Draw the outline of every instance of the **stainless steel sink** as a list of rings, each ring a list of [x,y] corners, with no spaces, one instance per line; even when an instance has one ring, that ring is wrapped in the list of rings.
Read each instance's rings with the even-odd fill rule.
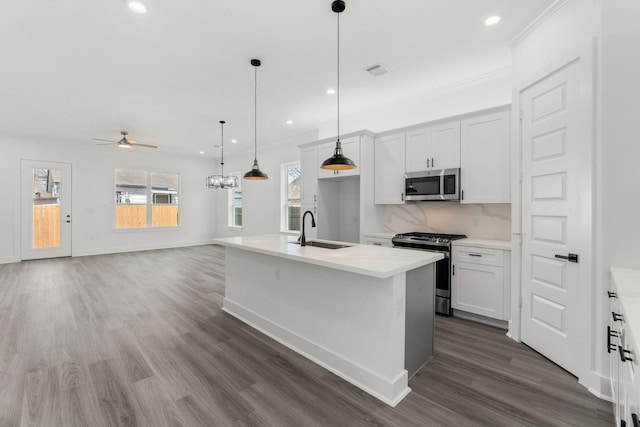
[[[352,245],[339,244],[324,242],[311,240],[306,242],[306,246],[321,247],[321,248],[332,249],[338,249],[342,248],[351,247]],[[289,242],[295,244],[299,244],[299,242]]]

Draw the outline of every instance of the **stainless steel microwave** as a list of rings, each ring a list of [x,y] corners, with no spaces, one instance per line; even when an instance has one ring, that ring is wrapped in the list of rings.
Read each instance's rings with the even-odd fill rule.
[[[460,200],[460,168],[452,168],[450,169],[442,169],[419,172],[411,172],[405,174],[405,200],[410,201],[417,201],[440,200],[455,201]]]

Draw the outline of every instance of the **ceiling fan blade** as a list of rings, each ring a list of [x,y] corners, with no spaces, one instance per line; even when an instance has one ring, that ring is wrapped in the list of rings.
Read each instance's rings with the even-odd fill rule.
[[[118,141],[102,139],[98,138],[92,138],[92,140],[100,141],[104,141],[113,143],[117,143]]]
[[[112,142],[108,143],[98,143],[95,145],[102,146],[111,145],[115,145],[118,143],[116,142]]]
[[[158,148],[158,146],[154,145],[144,144],[136,143],[132,143],[131,146],[136,147],[154,148]]]

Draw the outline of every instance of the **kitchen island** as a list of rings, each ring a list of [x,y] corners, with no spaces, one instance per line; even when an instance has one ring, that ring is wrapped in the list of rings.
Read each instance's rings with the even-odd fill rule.
[[[354,244],[336,250],[309,246],[300,247],[292,236],[278,235],[251,236],[215,239],[213,243],[226,246],[225,293],[223,310],[264,333],[393,407],[409,393],[408,380],[433,354],[434,301],[434,263],[444,256],[437,253]]]

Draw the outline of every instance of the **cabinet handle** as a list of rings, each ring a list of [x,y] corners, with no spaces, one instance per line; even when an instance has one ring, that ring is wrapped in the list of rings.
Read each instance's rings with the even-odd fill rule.
[[[314,194],[314,202],[317,202],[317,195]]]
[[[401,193],[401,201],[404,201],[404,193]]]
[[[620,360],[623,362],[630,361],[634,360],[628,355],[631,355],[631,351],[626,349],[622,348],[622,346],[618,345],[618,349],[620,357]]]
[[[378,242],[373,242],[372,244],[376,246],[382,246],[382,244]]]
[[[455,265],[452,264],[452,276],[455,275]]]
[[[431,158],[431,167],[435,167],[435,165],[434,158]]]
[[[469,256],[474,257],[482,257],[482,255],[481,254],[469,253]]]
[[[610,353],[616,350],[616,345],[612,344],[611,339],[613,337],[619,337],[619,332],[617,331],[612,330],[610,326],[607,326],[607,352]]]
[[[608,297],[611,298],[616,298],[617,300],[617,294],[615,292],[607,291]]]
[[[429,158],[427,158],[427,168],[429,168],[430,167],[429,162]]]
[[[614,323],[615,322],[617,321],[624,322],[623,317],[622,315],[614,312],[611,312]]]
[[[640,427],[640,421],[638,415],[635,413],[634,413],[630,416],[632,417],[633,427]]]
[[[461,200],[464,200],[464,190],[462,190],[461,193]]]

